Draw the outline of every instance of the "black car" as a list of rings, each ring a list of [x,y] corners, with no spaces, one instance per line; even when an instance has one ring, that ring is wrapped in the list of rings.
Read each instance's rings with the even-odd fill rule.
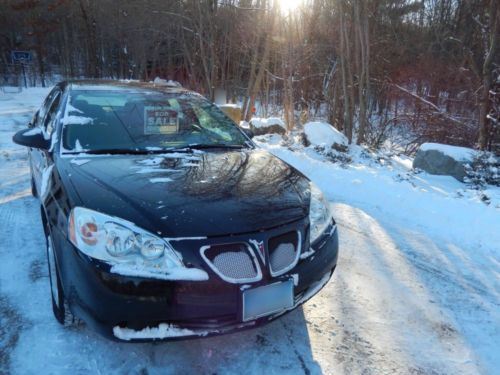
[[[33,194],[39,197],[46,240],[53,308],[56,319],[63,324],[72,324],[81,320],[108,337],[123,340],[144,340],[207,336],[256,326],[269,321],[295,308],[318,292],[329,280],[337,264],[338,240],[336,226],[323,195],[305,176],[291,166],[255,145],[248,134],[239,128],[214,105],[198,94],[179,87],[151,83],[101,81],[73,81],[58,84],[51,92],[27,129],[14,134],[14,142],[29,147]]]

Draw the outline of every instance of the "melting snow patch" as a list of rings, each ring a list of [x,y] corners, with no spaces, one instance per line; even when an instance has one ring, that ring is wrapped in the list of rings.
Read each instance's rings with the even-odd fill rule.
[[[163,238],[163,239],[168,242],[176,241],[193,240],[204,240],[208,238],[205,236],[200,236],[198,237],[181,237]]]
[[[149,166],[155,166],[161,164],[161,162],[165,159],[162,157],[154,157],[156,158],[147,159],[139,161],[138,163],[141,164]]]
[[[67,117],[69,116],[69,112],[83,113],[82,111],[78,109],[73,106],[68,102],[66,105],[65,110],[65,116],[63,117]]]
[[[84,150],[79,140],[77,139],[76,138],[75,145],[73,151],[80,152],[84,151]]]
[[[63,118],[62,117],[61,123],[64,125],[69,125],[67,124],[74,125],[85,125],[92,124],[94,120],[92,118],[81,116],[75,116],[71,115]]]
[[[305,259],[309,257],[315,253],[315,251],[311,248],[310,247],[309,251],[304,252],[300,255],[300,259]]]
[[[173,180],[170,178],[165,177],[163,178],[152,178],[148,180],[152,183],[163,183],[170,182]]]
[[[53,131],[51,138],[51,144],[49,150],[49,152],[52,152],[55,146],[55,145],[58,141],[58,133],[57,131]]]
[[[160,165],[163,161],[164,159],[171,158],[182,159],[187,160],[198,161],[200,160],[198,156],[196,156],[184,153],[178,152],[175,152],[167,154],[163,154],[160,156],[143,160],[137,162],[140,164],[147,166],[156,166]]]
[[[71,164],[79,165],[77,166],[83,165],[90,161],[90,159],[79,159],[75,158],[70,161]]]
[[[128,328],[124,328],[117,326],[113,327],[113,334],[118,338],[122,340],[129,341],[135,339],[162,339],[176,337],[191,336],[195,335],[204,336],[208,334],[208,332],[197,334],[195,332],[188,329],[180,328],[174,325],[163,323],[156,327],[147,327],[141,330],[135,330]]]

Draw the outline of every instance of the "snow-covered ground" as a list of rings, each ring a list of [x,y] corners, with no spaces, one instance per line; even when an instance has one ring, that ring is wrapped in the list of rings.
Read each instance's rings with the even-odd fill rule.
[[[411,160],[404,157],[377,157],[355,147],[350,150],[352,162],[348,164],[334,164],[312,149],[294,145],[290,150],[282,144],[279,137],[259,137],[258,142],[273,153],[297,167],[326,192],[339,225],[341,251],[336,274],[322,292],[298,310],[262,328],[220,337],[171,343],[131,344],[109,342],[84,327],[64,330],[52,317],[46,260],[37,200],[30,196],[26,150],[12,143],[11,138],[14,132],[24,127],[48,90],[32,89],[19,94],[0,94],[0,299],[0,373],[27,374],[52,373],[74,374],[87,373],[119,374],[218,373],[392,374],[496,374],[500,364],[500,188],[489,188],[483,192],[490,198],[487,205],[481,193],[472,191],[452,178],[410,173]]]

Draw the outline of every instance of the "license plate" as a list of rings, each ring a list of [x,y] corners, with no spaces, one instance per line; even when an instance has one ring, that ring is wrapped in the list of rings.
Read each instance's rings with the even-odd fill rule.
[[[243,291],[243,321],[252,320],[264,316],[279,312],[293,307],[294,297],[293,291],[294,287],[293,280],[288,280],[288,281],[276,283],[259,287],[254,289],[250,289]]]

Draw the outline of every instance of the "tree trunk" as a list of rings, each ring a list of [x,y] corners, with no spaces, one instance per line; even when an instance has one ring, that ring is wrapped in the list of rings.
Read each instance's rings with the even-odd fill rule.
[[[490,135],[487,116],[489,111],[489,94],[491,87],[492,64],[494,55],[495,55],[498,41],[498,19],[500,16],[498,10],[498,0],[490,0],[489,13],[489,48],[482,69],[482,83],[483,83],[481,91],[479,109],[479,137],[478,141],[480,150],[484,150],[487,148]]]

